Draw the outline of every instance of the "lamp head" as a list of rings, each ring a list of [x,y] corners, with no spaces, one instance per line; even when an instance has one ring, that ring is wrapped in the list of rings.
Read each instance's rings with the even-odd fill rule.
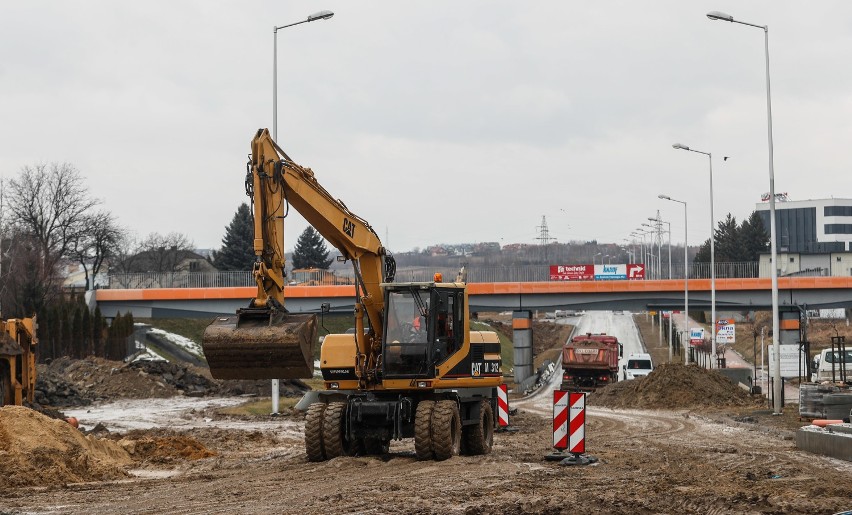
[[[680,143],[676,143],[671,146],[675,149],[690,150],[689,147]]]
[[[328,19],[333,17],[334,13],[328,10],[324,10],[312,14],[308,16],[307,21],[309,22],[324,19]]]
[[[732,22],[734,21],[733,16],[719,11],[712,11],[706,14],[707,17],[712,20],[716,20]]]
[[[658,197],[660,199],[671,200],[671,198],[669,196],[661,194],[659,194]]]

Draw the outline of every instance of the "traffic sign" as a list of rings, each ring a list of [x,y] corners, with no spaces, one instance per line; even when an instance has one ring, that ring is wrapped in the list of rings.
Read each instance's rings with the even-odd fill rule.
[[[735,321],[732,319],[719,319],[716,323],[716,343],[726,344],[731,343],[735,343]]]
[[[690,345],[698,345],[704,342],[704,328],[699,327],[697,328],[690,328]]]

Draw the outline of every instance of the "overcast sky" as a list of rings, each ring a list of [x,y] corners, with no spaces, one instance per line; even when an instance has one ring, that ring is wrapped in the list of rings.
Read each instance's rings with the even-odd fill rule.
[[[199,248],[217,248],[239,204],[246,201],[243,183],[249,144],[257,128],[272,127],[273,27],[305,19],[312,11],[333,10],[333,18],[279,30],[278,142],[297,163],[312,168],[324,187],[372,225],[391,251],[400,252],[437,243],[486,242],[535,243],[543,217],[556,241],[620,242],[656,212],[672,224],[673,242],[683,241],[683,206],[656,198],[660,192],[688,202],[689,244],[701,244],[710,234],[709,166],[706,156],[671,148],[676,141],[713,154],[715,217],[747,217],[769,187],[763,30],[706,18],[707,11],[726,11],[739,20],[769,26],[776,189],[794,200],[852,196],[852,66],[852,3],[845,1],[599,1],[595,2],[439,1],[420,2],[368,1],[221,2],[199,1],[0,2],[0,172],[8,181],[28,164],[69,161],[81,171],[93,195],[137,236],[175,231],[187,234]],[[307,222],[290,214],[285,247],[291,250]]]

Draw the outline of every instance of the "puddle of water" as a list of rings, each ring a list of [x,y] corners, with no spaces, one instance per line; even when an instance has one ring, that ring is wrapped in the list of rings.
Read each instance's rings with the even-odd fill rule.
[[[173,397],[162,399],[128,399],[97,403],[86,407],[63,410],[67,416],[77,418],[82,428],[89,429],[100,423],[106,426],[110,431],[125,432],[135,429],[143,430],[157,428],[189,429],[209,427],[227,429],[274,431],[301,437],[303,430],[303,423],[282,417],[252,420],[214,420],[203,415],[205,409],[227,407],[242,404],[247,400],[242,397],[210,398]]]
[[[164,479],[174,477],[179,475],[179,471],[173,470],[154,470],[132,469],[127,472],[135,477],[142,479]]]

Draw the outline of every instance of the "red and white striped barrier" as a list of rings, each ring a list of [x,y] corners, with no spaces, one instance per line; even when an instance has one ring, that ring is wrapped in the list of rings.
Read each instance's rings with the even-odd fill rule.
[[[585,452],[585,393],[580,393],[555,390],[553,406],[553,447],[562,450],[567,449],[571,452],[581,454]]]
[[[569,452],[576,454],[581,454],[585,452],[585,393],[571,393],[569,397],[569,443],[568,448]]]
[[[499,426],[504,427],[509,425],[509,417],[508,394],[508,386],[505,384],[499,384],[497,392],[498,422]]]
[[[568,404],[569,392],[558,390],[554,390],[553,413],[553,447],[559,449],[566,449],[568,445],[567,438]]]

